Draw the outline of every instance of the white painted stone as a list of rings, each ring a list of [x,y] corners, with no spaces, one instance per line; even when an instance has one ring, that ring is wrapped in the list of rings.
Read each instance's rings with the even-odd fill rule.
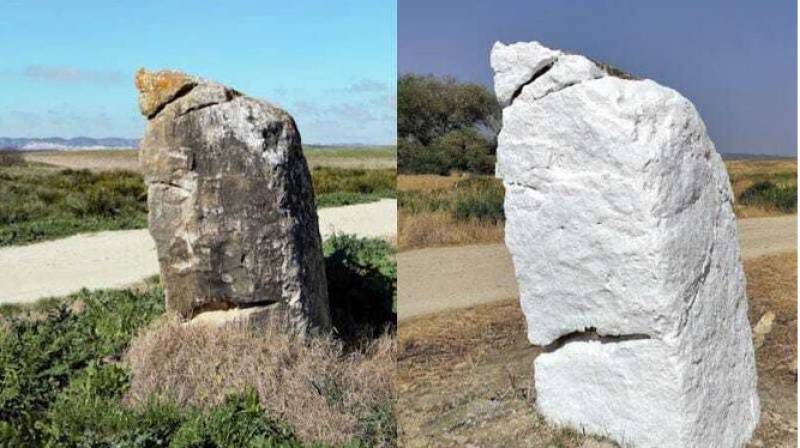
[[[583,56],[568,55],[533,44],[494,45],[492,61],[498,98],[505,103],[502,131],[498,137],[497,174],[505,183],[506,242],[513,259],[530,342],[546,346],[570,334],[593,329],[606,343],[569,340],[537,359],[535,375],[539,409],[547,418],[643,447],[742,446],[749,438],[759,416],[754,359],[730,184],[723,164],[693,104],[677,92],[649,80],[624,79],[611,76]]]
[[[491,54],[491,65],[494,72],[494,82],[497,99],[502,107],[509,104],[513,95],[517,89],[533,76],[537,72],[554,61],[557,56],[561,55],[560,51],[552,50],[541,45],[537,42],[525,43],[519,43],[509,47],[497,41],[493,47]]]

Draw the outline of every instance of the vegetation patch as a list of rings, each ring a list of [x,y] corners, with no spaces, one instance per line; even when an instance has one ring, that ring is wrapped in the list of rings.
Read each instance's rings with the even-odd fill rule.
[[[86,170],[75,170],[69,169],[58,171],[39,167],[22,165],[0,168],[0,224],[0,246],[33,242],[61,237],[83,232],[106,230],[120,230],[146,227],[146,190],[140,175],[126,171],[110,171],[97,173]]]
[[[393,402],[394,343],[392,327],[368,314],[348,323],[352,335],[374,335],[373,339],[346,340],[333,335],[304,342],[281,335],[258,335],[231,326],[222,330],[184,326],[164,313],[163,289],[154,282],[139,290],[84,291],[62,299],[51,299],[32,306],[4,306],[0,311],[0,446],[127,446],[218,447],[388,446],[396,443]],[[372,296],[378,309],[395,295],[396,266],[390,251],[382,241],[337,237],[325,245],[329,293],[336,317],[344,314],[336,309],[356,309],[350,298],[362,303]],[[375,327],[389,328],[389,332],[375,332]],[[338,317],[335,325],[346,327]]]
[[[49,240],[86,232],[137,229],[147,227],[147,192],[142,176],[136,172],[121,170],[98,171],[67,169],[60,170],[24,162],[11,156],[4,164],[0,163],[0,228],[0,247]],[[318,207],[338,206],[369,202],[395,197],[396,171],[391,169],[372,170],[320,167],[311,171]]]
[[[381,198],[392,198],[396,196],[396,171],[389,169],[372,170],[368,169],[350,169],[326,167],[318,167],[311,170],[316,199],[319,207],[338,206],[375,201]]]
[[[470,176],[457,181],[452,187],[427,190],[413,190],[401,191],[398,196],[398,205],[404,213],[417,214],[431,212],[445,212],[450,214],[455,221],[477,220],[482,222],[495,223],[504,221],[503,203],[504,197],[504,187],[499,179],[481,176]]]
[[[453,172],[490,173],[494,170],[496,142],[494,137],[499,130],[500,109],[493,94],[486,87],[472,83],[463,83],[449,77],[440,78],[430,75],[405,74],[398,79],[398,171],[403,173],[448,175]]]
[[[754,205],[769,208],[774,208],[784,213],[790,213],[796,211],[797,203],[797,185],[777,185],[770,181],[760,181],[750,186],[739,195],[738,200],[741,204],[748,205]]]
[[[0,149],[0,167],[16,166],[23,165],[25,162],[23,157],[18,151],[14,150],[4,150]]]
[[[402,176],[402,183],[407,187],[418,187],[418,189],[402,189],[398,194],[398,204],[400,215],[398,234],[398,245],[402,249],[443,245],[484,243],[502,241],[504,221],[504,187],[499,179],[483,176],[472,175],[461,177],[446,177],[424,176],[418,181],[408,180],[419,176]]]
[[[396,326],[396,296],[397,268],[394,248],[384,240],[359,238],[348,235],[332,236],[324,242],[323,249],[325,256],[326,276],[329,280],[328,289],[333,321],[340,337],[347,341],[357,341],[367,338],[373,338],[387,331],[393,332]]]

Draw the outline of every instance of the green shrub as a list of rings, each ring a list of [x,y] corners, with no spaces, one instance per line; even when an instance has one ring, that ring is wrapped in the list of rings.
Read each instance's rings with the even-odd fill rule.
[[[149,291],[136,293],[129,290],[84,291],[64,299],[48,299],[31,307],[7,306],[0,308],[4,320],[0,336],[0,446],[84,446],[145,447],[169,446],[180,447],[298,447],[302,445],[286,425],[266,415],[253,393],[228,397],[224,403],[210,410],[182,409],[154,397],[153,402],[137,410],[123,406],[122,398],[129,386],[129,373],[117,363],[135,334],[164,312],[163,289],[155,284]],[[335,322],[341,337],[356,338],[378,334],[395,324],[394,304],[396,277],[396,267],[391,246],[380,240],[362,239],[346,236],[337,236],[327,241],[325,246],[328,286]],[[394,414],[391,408],[374,409],[364,426],[363,440],[395,440]]]
[[[15,150],[11,149],[0,149],[0,166],[18,166],[26,164],[24,158],[21,153]]]
[[[412,214],[445,212],[451,214],[456,221],[478,220],[483,222],[496,223],[504,221],[503,203],[504,199],[504,187],[498,179],[484,176],[471,176],[457,182],[452,189],[440,189],[425,191],[414,190],[410,191],[401,191],[398,198],[398,206],[405,212]]]
[[[94,362],[121,356],[129,341],[138,329],[163,312],[163,294],[159,287],[150,292],[138,295],[126,290],[118,291],[108,290],[95,293],[82,292],[70,297],[67,301],[37,312],[44,318],[32,319],[23,316],[9,317],[9,327],[0,338],[0,420],[11,426],[18,439],[34,444],[42,441],[41,430],[37,424],[60,392],[69,384],[71,378],[80,373]],[[72,311],[74,303],[83,303],[81,312]]]
[[[140,174],[124,171],[93,173],[87,170],[75,170],[69,169],[57,171],[31,167],[24,168],[4,168],[0,177],[0,197],[4,198],[0,206],[0,246],[38,241],[66,236],[80,232],[104,230],[117,230],[139,228],[146,226],[146,190]]]
[[[741,193],[738,199],[741,204],[748,205],[757,205],[770,207],[774,207],[784,212],[793,212],[797,206],[797,185],[792,185],[780,186],[768,181],[761,181],[754,184]]]
[[[456,221],[463,221],[473,219],[485,222],[497,223],[504,220],[503,202],[504,198],[504,189],[501,183],[495,179],[484,177],[473,177],[458,182],[455,186],[454,206],[452,212]]]
[[[334,324],[341,338],[352,341],[365,337],[375,337],[387,329],[396,326],[395,306],[397,270],[393,247],[384,240],[360,238],[348,235],[332,236],[324,243],[325,263],[329,297]]]
[[[398,207],[405,212],[412,214],[417,214],[429,212],[448,212],[452,209],[453,199],[453,191],[449,189],[438,189],[425,191],[419,190],[400,191],[398,195]]]
[[[311,172],[314,191],[320,206],[324,203],[334,205],[343,205],[335,202],[330,195],[336,195],[340,198],[349,197],[351,201],[355,197],[360,196],[369,198],[394,197],[396,188],[396,171],[388,169],[375,170],[361,169],[351,169],[328,167],[316,167]],[[320,200],[327,195],[328,199]]]
[[[448,175],[450,171],[450,165],[443,151],[435,147],[425,147],[415,142],[401,141],[398,147],[398,172],[408,174],[427,174]]]
[[[228,396],[224,402],[206,412],[191,408],[180,409],[171,404],[154,400],[141,410],[136,410],[122,406],[122,398],[128,384],[128,373],[116,365],[90,366],[77,376],[58,397],[41,425],[45,438],[44,446],[89,446],[140,447],[144,446],[201,447],[300,447],[300,443],[286,426],[267,417],[254,391]]]
[[[474,128],[464,128],[451,131],[433,142],[427,150],[440,151],[444,156],[444,161],[447,172],[457,171],[481,174],[489,174],[493,172],[495,159],[492,153],[493,148],[490,142]]]

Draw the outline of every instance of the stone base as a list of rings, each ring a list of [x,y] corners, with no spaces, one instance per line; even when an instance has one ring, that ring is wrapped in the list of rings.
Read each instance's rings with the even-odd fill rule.
[[[288,316],[288,307],[280,304],[274,304],[263,306],[256,306],[244,308],[233,308],[225,310],[215,310],[202,312],[184,324],[187,325],[201,325],[220,328],[231,325],[243,327],[266,334],[275,331],[281,334],[286,334],[290,332],[290,320]]]
[[[735,386],[736,391],[728,391],[727,396],[732,401],[725,408],[714,408],[718,384],[707,384],[712,378],[692,378],[691,369],[681,363],[675,349],[655,338],[614,342],[588,341],[570,342],[552,352],[539,354],[534,364],[537,409],[552,424],[571,426],[579,430],[611,438],[624,447],[649,448],[678,447],[742,447],[748,442],[758,420],[758,398],[750,394],[750,375],[747,371],[731,372],[726,382]]]

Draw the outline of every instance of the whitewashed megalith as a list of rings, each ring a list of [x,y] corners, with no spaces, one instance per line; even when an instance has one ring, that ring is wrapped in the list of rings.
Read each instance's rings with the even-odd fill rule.
[[[498,139],[497,174],[505,184],[506,244],[513,259],[530,341],[545,348],[534,364],[538,409],[548,420],[602,434],[634,447],[742,447],[749,439],[759,417],[755,364],[731,190],[726,170],[693,104],[677,92],[649,80],[640,80],[578,55],[568,54],[535,43],[495,44],[491,56],[497,97],[503,107],[503,127]]]

